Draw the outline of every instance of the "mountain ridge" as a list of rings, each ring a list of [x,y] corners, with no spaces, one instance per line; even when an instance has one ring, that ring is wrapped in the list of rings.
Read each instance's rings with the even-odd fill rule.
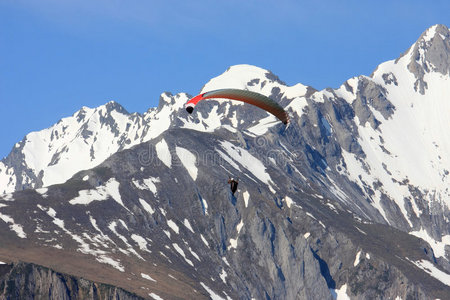
[[[226,87],[245,88],[266,94],[276,99],[281,100],[284,98],[294,100],[299,97],[307,98],[315,93],[318,95],[312,99],[318,99],[324,96],[331,89],[327,89],[320,91],[316,91],[311,87],[305,86],[300,83],[289,87],[284,84],[278,77],[271,72],[260,68],[247,65],[237,65],[231,67],[221,75],[209,81],[202,89],[202,91]],[[129,118],[128,122],[134,127],[138,127],[138,130],[131,130],[121,143],[127,143],[133,145],[137,142],[146,140],[142,137],[147,132],[152,132],[143,122],[147,122],[153,117],[157,117],[155,112],[162,110],[165,103],[170,104],[179,112],[181,107],[174,102],[174,97],[188,98],[190,96],[184,93],[180,93],[174,96],[170,93],[163,93],[160,98],[160,102],[156,108],[150,109],[145,114],[140,114],[136,113],[130,114],[119,104],[115,102],[110,102],[93,110],[101,111],[104,107],[108,113],[117,112]],[[12,152],[16,153],[12,159],[4,158],[2,161],[2,174],[14,172],[16,176],[3,177],[1,181],[3,186],[8,186],[2,192],[9,192],[29,186],[34,187],[33,181],[37,181],[36,187],[46,184],[46,180],[40,184],[39,176],[39,172],[43,170],[43,166],[31,166],[27,168],[26,174],[21,175],[20,166],[15,172],[11,161],[17,161],[18,150],[21,150],[20,146],[33,137],[26,135],[25,139],[15,145]],[[424,32],[415,44],[399,58],[395,62],[409,53],[416,53],[420,54],[417,49],[420,45],[432,42],[435,38],[440,38],[443,33],[448,34],[448,29],[443,25],[434,25]],[[415,83],[415,90],[420,85],[420,92],[423,93],[425,86],[423,79],[423,67],[420,71],[416,71],[415,76],[419,76]],[[101,156],[97,164],[115,151],[128,147],[126,145],[122,145],[118,142],[120,144]],[[342,91],[344,87],[350,87],[349,82],[354,81],[354,78],[348,80],[339,88],[335,91]],[[80,118],[86,108],[82,108],[71,117],[74,117],[77,113]],[[153,138],[162,131],[155,130],[156,134],[150,134],[149,138]],[[22,165],[28,165],[26,158],[22,158]],[[436,32],[432,37],[428,37],[427,32]],[[96,163],[84,163],[82,164],[93,167]],[[441,68],[448,68],[445,63],[440,63]],[[370,75],[373,77],[382,64]],[[449,40],[447,37],[444,44],[448,47]],[[57,183],[53,180],[49,180],[48,184]],[[55,126],[61,122],[68,118],[62,118]],[[412,60],[408,65],[408,69],[413,64]],[[384,78],[387,78],[388,73],[383,73]],[[358,77],[359,81],[364,80],[364,77]],[[430,56],[432,57],[439,56],[438,53]],[[284,91],[280,92],[280,87],[284,87]],[[46,164],[55,164],[51,160]],[[63,180],[68,178],[68,176],[63,176]],[[141,134],[141,139],[136,138]],[[31,135],[38,133],[34,131]],[[272,83],[267,86],[267,82]],[[113,109],[115,105],[118,109]],[[112,140],[114,136],[107,140]],[[173,100],[164,100],[169,98]],[[114,129],[111,130],[114,135]]]
[[[360,76],[349,79],[340,88],[317,91],[301,84],[287,86],[268,70],[247,65],[232,66],[224,73],[206,83],[202,90],[224,87],[248,89],[263,93],[279,102],[291,114],[291,123],[287,129],[265,112],[243,105],[230,105],[230,101],[211,101],[203,103],[191,117],[184,112],[184,104],[190,96],[184,93],[162,93],[158,106],[142,114],[130,114],[117,103],[110,102],[96,109],[84,108],[45,132],[40,152],[32,142],[33,136],[21,142],[0,165],[0,183],[6,193],[0,196],[0,223],[10,239],[85,255],[87,260],[136,277],[136,260],[163,278],[151,262],[164,266],[163,270],[176,270],[188,283],[185,291],[202,291],[203,295],[218,293],[223,297],[291,298],[296,296],[311,297],[316,289],[326,300],[338,291],[360,298],[387,295],[419,299],[431,296],[444,298],[448,293],[450,230],[448,224],[450,213],[449,168],[450,139],[445,133],[450,124],[450,119],[443,112],[449,110],[450,78],[446,72],[450,55],[436,55],[449,52],[450,32],[444,25],[436,25],[424,32],[415,44],[399,58],[380,64],[370,76]],[[240,176],[240,189],[235,197],[227,190],[226,176]],[[46,160],[32,166],[30,149],[39,153],[51,149]],[[363,281],[371,267],[379,280],[372,286]],[[26,219],[18,212],[20,207],[36,218]],[[300,280],[307,272],[316,281]],[[240,257],[248,257],[255,265],[247,265]],[[302,257],[307,271],[299,273]],[[34,190],[14,191],[25,187],[39,188]],[[206,265],[215,265],[214,270],[206,271]],[[68,171],[63,177],[58,167]],[[52,180],[52,174],[59,175],[58,181]],[[129,286],[135,293],[140,287]],[[360,265],[363,253],[365,266]],[[172,291],[171,298],[180,291]],[[251,249],[261,254],[260,259]]]

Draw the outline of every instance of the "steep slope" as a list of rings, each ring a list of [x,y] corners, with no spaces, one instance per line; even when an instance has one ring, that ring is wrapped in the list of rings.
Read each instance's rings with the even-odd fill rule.
[[[445,256],[444,244],[439,242],[449,243],[448,221],[450,198],[449,158],[450,148],[450,137],[446,132],[450,125],[450,117],[444,112],[450,110],[450,57],[450,32],[445,26],[433,26],[425,32],[413,46],[399,59],[381,64],[370,78],[347,81],[346,85],[356,98],[351,102],[356,111],[354,120],[358,127],[357,134],[363,157],[352,155],[350,151],[342,151],[348,178],[357,184],[380,213],[388,224],[404,229],[424,238],[435,244],[436,255]],[[345,98],[346,91],[341,88],[336,94]],[[392,216],[393,209],[401,212]]]
[[[70,257],[51,266],[62,272],[85,274],[92,280],[120,286],[147,298],[151,293],[167,298],[185,296],[196,298],[216,295],[225,298],[330,298],[335,293],[345,293],[356,298],[447,298],[450,272],[449,192],[450,138],[446,131],[450,124],[448,113],[450,94],[450,34],[448,27],[437,25],[430,28],[398,59],[381,64],[370,77],[360,76],[346,81],[340,88],[318,91],[300,84],[289,87],[269,71],[248,65],[234,66],[204,85],[202,91],[220,88],[243,88],[263,93],[281,103],[290,113],[292,122],[288,128],[263,111],[228,101],[205,101],[191,117],[182,108],[189,95],[163,93],[159,106],[141,115],[128,113],[115,102],[96,109],[85,109],[46,130],[28,135],[0,165],[0,189],[8,193],[0,197],[0,227],[3,233],[0,257],[20,259],[48,266],[48,255]],[[227,175],[240,176],[240,188],[236,198],[230,194],[226,185]],[[24,187],[47,187],[11,193]],[[377,278],[373,285],[368,278]]]
[[[289,156],[276,157],[287,161],[285,165],[276,164],[268,158],[273,150],[281,152],[283,143],[288,151],[295,151],[285,136],[263,148],[249,135],[243,136],[246,147],[227,130],[211,133],[203,133],[187,129],[174,129],[165,132],[158,139],[115,154],[96,168],[78,173],[66,183],[42,189],[17,192],[0,200],[2,224],[0,259],[21,259],[74,274],[81,274],[89,280],[116,285],[144,297],[160,296],[164,299],[217,296],[223,298],[309,298],[332,299],[334,290],[362,298],[390,295],[404,298],[411,295],[442,297],[450,292],[450,288],[419,267],[425,266],[443,274],[442,267],[434,260],[430,246],[419,239],[389,227],[363,221],[343,208],[339,202],[319,195],[312,179],[297,180],[304,171],[303,161],[292,161]],[[230,192],[225,180],[229,173],[240,177],[240,189],[235,198]],[[367,277],[380,278],[374,283],[369,283]]]

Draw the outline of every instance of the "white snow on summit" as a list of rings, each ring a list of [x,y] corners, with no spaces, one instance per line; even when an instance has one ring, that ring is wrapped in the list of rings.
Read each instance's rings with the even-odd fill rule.
[[[23,149],[26,164],[34,169],[37,173],[44,169],[43,182],[47,185],[64,182],[73,175],[73,170],[89,169],[100,163],[112,153],[116,152],[123,146],[114,139],[114,134],[109,126],[105,126],[102,118],[108,117],[108,113],[114,121],[113,125],[115,129],[124,134],[127,130],[127,124],[130,124],[130,117],[121,112],[113,110],[108,110],[108,104],[95,109],[83,108],[72,117],[64,118],[54,126],[38,132],[33,132],[26,136],[25,145]],[[128,132],[132,131],[129,127]],[[84,122],[80,122],[81,118]],[[88,154],[93,153],[93,156]]]
[[[269,71],[255,66],[244,64],[232,66],[222,74],[212,79],[207,83],[205,84],[200,93],[204,93],[208,91],[219,89],[229,88],[244,89],[260,93],[270,97],[273,88],[280,88],[281,92],[288,98],[303,96],[307,93],[307,87],[299,83],[293,86],[288,86],[283,83]],[[233,105],[239,105],[239,102],[233,102]]]

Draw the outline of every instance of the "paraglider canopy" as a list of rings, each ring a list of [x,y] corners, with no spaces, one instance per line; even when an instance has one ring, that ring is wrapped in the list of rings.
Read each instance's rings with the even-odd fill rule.
[[[221,89],[219,90],[215,90],[200,94],[196,96],[189,100],[186,104],[186,110],[190,115],[199,101],[207,99],[228,99],[240,101],[257,106],[258,107],[267,111],[275,116],[286,125],[289,121],[289,117],[287,113],[278,103],[271,99],[259,93],[246,90],[234,89]]]

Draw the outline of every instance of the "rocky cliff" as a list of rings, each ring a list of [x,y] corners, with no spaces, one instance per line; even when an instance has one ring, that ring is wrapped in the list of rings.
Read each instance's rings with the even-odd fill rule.
[[[59,273],[44,267],[28,263],[18,262],[20,263],[4,264],[0,264],[0,299],[98,299],[124,299],[137,300],[142,298],[118,288],[109,285],[96,283],[69,275]]]

